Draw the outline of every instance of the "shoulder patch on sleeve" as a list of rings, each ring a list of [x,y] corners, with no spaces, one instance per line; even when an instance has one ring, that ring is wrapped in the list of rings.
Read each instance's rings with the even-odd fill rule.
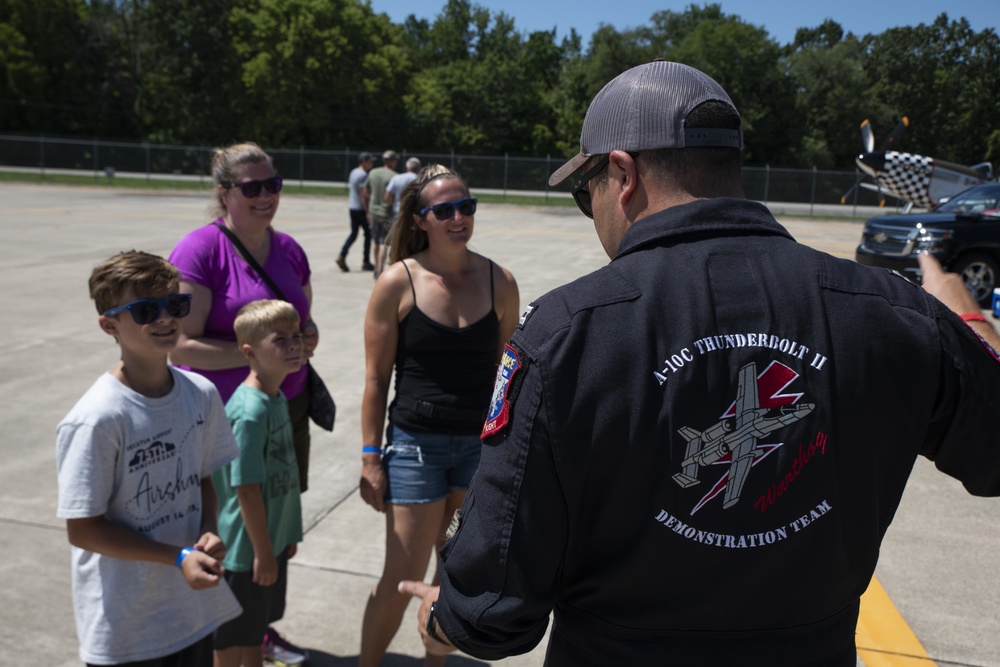
[[[526,322],[536,307],[535,303],[530,303],[525,309],[519,320],[518,328],[523,328]]]
[[[482,430],[481,439],[495,435],[501,431],[508,425],[510,417],[510,402],[509,398],[513,378],[521,368],[521,360],[518,351],[509,344],[506,344],[499,364],[494,388],[485,423]]]

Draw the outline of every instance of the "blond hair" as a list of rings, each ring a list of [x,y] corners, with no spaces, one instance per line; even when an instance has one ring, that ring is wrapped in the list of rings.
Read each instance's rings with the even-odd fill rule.
[[[277,327],[286,325],[298,329],[300,322],[300,317],[297,311],[291,303],[285,301],[273,299],[265,299],[251,302],[245,305],[238,311],[234,324],[234,329],[237,339],[237,344],[241,349],[244,344],[256,345]]]
[[[214,183],[227,189],[235,185],[235,170],[239,167],[249,164],[266,163],[273,166],[272,158],[257,144],[253,142],[243,142],[222,148],[216,148],[213,152],[211,168]],[[217,188],[212,208],[212,212],[215,217],[223,217],[226,212],[226,207],[221,194]]]
[[[433,180],[458,180],[469,190],[463,179],[454,171],[442,165],[432,163],[421,169],[416,178],[404,191],[401,196],[399,213],[390,233],[389,245],[390,249],[390,262],[396,262],[411,256],[428,247],[429,242],[426,232],[415,225],[414,219],[424,203],[422,196],[424,188]]]
[[[117,305],[127,287],[131,286],[136,295],[140,297],[170,293],[177,288],[180,276],[179,270],[162,257],[141,251],[131,250],[119,253],[99,263],[93,270],[89,279],[90,296],[94,300],[98,314],[102,314]]]

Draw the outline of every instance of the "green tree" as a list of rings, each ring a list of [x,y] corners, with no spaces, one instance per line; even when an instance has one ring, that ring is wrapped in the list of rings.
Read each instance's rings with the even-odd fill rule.
[[[789,166],[847,170],[854,167],[854,158],[862,151],[859,128],[861,121],[871,115],[880,113],[881,107],[871,90],[864,73],[865,54],[861,40],[851,34],[845,35],[841,26],[831,19],[814,28],[803,28],[798,30],[787,57],[789,75],[796,91],[795,104],[795,123],[792,129],[798,146],[792,149]]]
[[[439,152],[574,154],[586,109],[598,89],[627,68],[661,57],[690,64],[713,76],[728,91],[743,115],[748,163],[848,169],[859,149],[858,123],[869,117],[880,141],[905,114],[913,121],[897,147],[959,162],[1000,159],[1000,42],[993,28],[976,33],[964,18],[953,22],[943,13],[930,25],[890,29],[881,34],[856,37],[831,20],[798,31],[792,45],[779,46],[760,28],[723,12],[719,4],[689,5],[682,11],[658,11],[642,26],[622,31],[602,24],[584,50],[575,31],[557,44],[554,30],[522,33],[510,15],[489,10],[469,0],[449,0],[432,22],[411,16],[397,26],[363,0],[43,0],[0,0],[0,131],[40,132],[216,145],[243,138],[278,147],[382,147]]]
[[[401,27],[392,25],[384,14],[375,14],[369,5],[352,0],[246,0],[231,12],[235,49],[241,64],[235,73],[245,89],[245,97],[234,121],[245,136],[277,146],[373,145],[377,141],[391,146],[402,140],[398,119],[402,117],[402,105],[399,95],[408,68],[400,41]]]
[[[982,160],[987,151],[991,133],[1000,128],[1000,115],[995,101],[1000,98],[1000,41],[992,27],[976,33],[965,18],[951,22],[943,12],[932,24],[890,29],[870,39],[865,62],[865,72],[876,96],[885,101],[888,114],[878,117],[878,125],[889,131],[901,115],[907,115],[912,122],[897,146],[901,149],[962,163],[974,163]]]
[[[619,32],[611,26],[601,25],[591,36],[588,54],[588,80],[587,85],[590,99],[608,82],[626,70],[652,60],[656,51],[649,47],[647,42],[648,36],[644,29]]]
[[[143,54],[146,42],[142,17],[145,0],[89,0],[86,5],[87,47],[79,61],[80,69],[89,77],[91,89],[86,105],[90,112],[88,120],[94,133],[102,136],[133,138],[141,136],[138,117],[139,88],[143,73]]]
[[[561,48],[554,43],[555,31],[538,31],[526,37],[515,29],[514,19],[502,12],[492,15],[489,11],[466,0],[450,0],[432,24],[427,25],[410,18],[406,25],[407,32],[426,37],[415,59],[427,65],[414,74],[405,101],[407,124],[419,147],[434,151],[537,153],[551,151],[557,146],[557,139],[552,130],[557,116],[548,96],[560,76]]]
[[[581,51],[581,38],[575,31],[571,30],[570,35],[563,40],[561,47],[563,55],[555,83],[546,93],[547,103],[553,110],[554,116],[552,131],[554,142],[554,154],[570,156],[579,151],[579,137],[586,112],[593,95],[590,91],[589,63]]]
[[[144,29],[143,68],[138,93],[137,112],[144,140],[153,142],[219,145],[238,140],[240,127],[234,120],[240,118],[245,102],[244,89],[238,74],[238,63],[229,16],[235,3],[231,0],[149,0],[141,13]]]
[[[794,142],[789,133],[795,108],[795,91],[783,65],[781,48],[762,28],[748,24],[736,16],[723,14],[719,4],[709,4],[702,7],[692,5],[682,14],[670,11],[657,12],[652,16],[650,28],[644,32],[644,38],[653,52],[667,59],[684,63],[701,70],[716,80],[729,94],[742,116],[745,142],[744,159],[757,164],[787,164],[794,151]]]
[[[88,42],[86,20],[87,8],[82,0],[0,0],[0,130],[52,133],[90,133],[93,71],[86,69]]]

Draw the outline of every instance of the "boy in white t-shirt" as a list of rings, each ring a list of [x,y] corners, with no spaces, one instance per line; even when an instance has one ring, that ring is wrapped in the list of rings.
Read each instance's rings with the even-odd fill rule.
[[[178,294],[178,271],[163,258],[135,250],[114,255],[94,268],[88,284],[99,314],[98,325],[120,345],[120,362],[93,384],[57,427],[58,517],[66,519],[72,559],[73,596],[81,658],[89,665],[119,665],[140,662],[161,667],[209,667],[212,663],[212,633],[218,626],[241,613],[240,605],[222,580],[225,546],[216,534],[217,500],[211,474],[239,455],[220,397],[212,384],[200,376],[167,366],[168,354],[179,341],[179,319],[189,314],[191,296]]]

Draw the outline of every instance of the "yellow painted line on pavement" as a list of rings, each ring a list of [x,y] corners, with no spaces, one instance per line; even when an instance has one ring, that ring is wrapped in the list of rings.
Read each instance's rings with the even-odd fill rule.
[[[877,578],[873,577],[867,590],[862,597],[856,637],[857,652],[866,667],[931,667],[937,665],[930,657],[919,640],[902,617]]]

